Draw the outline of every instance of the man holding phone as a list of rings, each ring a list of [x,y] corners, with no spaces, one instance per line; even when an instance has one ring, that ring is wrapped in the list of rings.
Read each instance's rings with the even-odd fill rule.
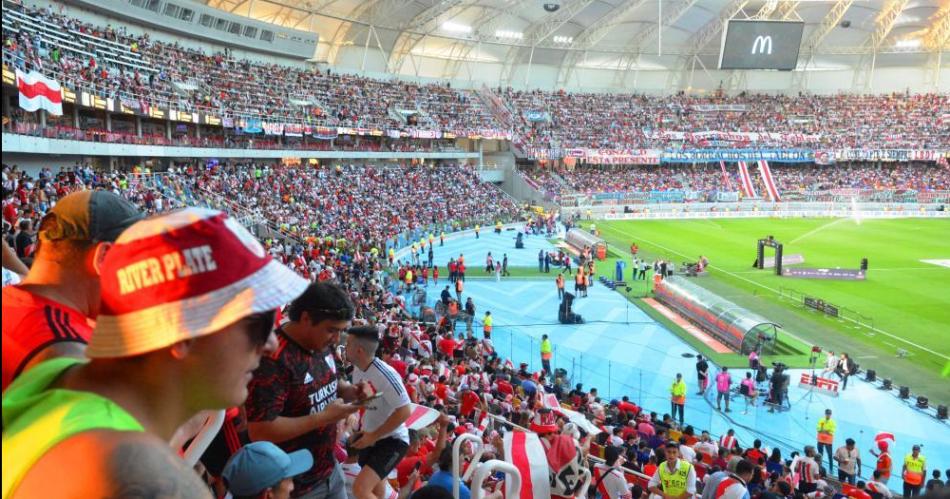
[[[337,436],[336,422],[359,410],[359,405],[344,403],[344,400],[355,401],[362,399],[362,390],[339,379],[333,353],[343,331],[349,327],[355,308],[344,290],[330,283],[314,283],[290,305],[288,312],[289,320],[277,329],[277,349],[270,355],[263,358],[249,386],[249,396],[245,404],[250,438],[255,441],[272,441],[289,453],[302,449],[309,450],[315,462],[310,469],[295,477],[293,496],[311,499],[346,499],[343,471],[333,452]]]
[[[381,498],[384,491],[383,481],[402,459],[409,447],[408,430],[404,424],[411,414],[410,399],[401,378],[393,368],[375,356],[379,343],[379,331],[373,326],[353,327],[347,331],[346,352],[347,360],[353,364],[352,382],[356,384],[364,383],[370,393],[369,399],[362,406],[365,410],[361,419],[362,432],[351,438],[350,445],[360,451],[358,463],[362,468],[353,484],[353,494],[358,499]]]

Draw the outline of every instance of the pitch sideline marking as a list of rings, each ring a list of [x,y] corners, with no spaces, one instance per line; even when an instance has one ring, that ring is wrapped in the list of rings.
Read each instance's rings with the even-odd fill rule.
[[[880,329],[852,319],[845,319],[894,339],[934,355],[945,360],[950,360],[950,356],[945,355]],[[781,294],[778,290],[713,265],[709,265],[709,267],[777,294]],[[685,258],[691,258],[690,256],[638,236],[639,239],[652,245]],[[804,343],[810,343],[790,333],[786,332],[790,336]],[[614,231],[618,231],[618,229],[608,227],[608,230]]]
[[[926,263],[946,268],[950,268],[950,259],[923,259],[919,261]]]

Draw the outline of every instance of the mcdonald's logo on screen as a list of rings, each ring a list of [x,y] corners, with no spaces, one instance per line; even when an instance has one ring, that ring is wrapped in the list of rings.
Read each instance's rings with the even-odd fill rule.
[[[734,19],[729,20],[723,32],[719,63],[719,69],[737,70],[750,69],[782,70],[786,71],[796,69],[804,26],[802,21],[783,21]]]
[[[772,55],[772,37],[768,35],[766,36],[760,36],[762,35],[756,37],[751,50],[751,55],[760,54],[765,54]]]

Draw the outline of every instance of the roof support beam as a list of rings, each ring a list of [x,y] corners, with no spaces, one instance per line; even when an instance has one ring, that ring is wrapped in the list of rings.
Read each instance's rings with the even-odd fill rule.
[[[879,49],[884,43],[909,0],[889,0],[882,9],[877,18],[875,28],[865,45],[871,49],[871,54],[862,58],[855,69],[853,81],[853,88],[857,90],[873,90],[873,75],[876,63],[876,57]]]
[[[416,45],[428,34],[436,30],[446,18],[448,13],[463,4],[463,0],[449,0],[439,2],[425,9],[406,23],[396,40],[387,65],[387,72],[396,73],[401,69],[407,56]],[[419,30],[426,34],[420,34],[411,32]]]
[[[800,56],[799,60],[805,60],[805,64],[795,70],[792,76],[792,88],[800,91],[804,89],[807,84],[808,73],[808,69],[812,64],[819,47],[827,35],[836,27],[837,27],[850,7],[854,2],[854,0],[838,0],[825,16],[820,24],[809,36],[807,40],[803,41],[800,51]]]
[[[574,42],[575,47],[584,49],[583,54],[579,51],[571,51],[565,54],[560,66],[557,80],[557,86],[562,87],[567,84],[575,70],[578,62],[582,55],[586,56],[586,50],[593,48],[608,34],[615,28],[624,22],[629,14],[647,2],[649,0],[631,0],[622,2],[609,11],[596,22],[575,37]]]
[[[669,9],[665,9],[665,13],[659,24],[653,24],[636,34],[624,47],[624,51],[629,53],[621,55],[618,61],[618,69],[614,74],[613,86],[620,88],[625,87],[627,75],[633,66],[638,60],[644,46],[653,40],[663,26],[671,26],[683,16],[699,0],[683,0]]]
[[[694,70],[696,64],[691,64],[708,44],[725,28],[727,22],[738,14],[748,4],[750,0],[732,0],[727,6],[720,11],[719,17],[711,20],[693,35],[685,45],[691,48],[692,53],[680,59],[680,70],[671,70],[667,88],[672,91],[680,90],[687,80],[687,76]]]
[[[548,15],[543,22],[532,25],[525,33],[524,38],[528,43],[531,52],[533,53],[535,47],[549,37],[557,30],[590,5],[595,0],[575,0],[554,13]],[[510,84],[513,74],[513,69],[526,47],[512,47],[507,51],[500,77],[500,84]]]

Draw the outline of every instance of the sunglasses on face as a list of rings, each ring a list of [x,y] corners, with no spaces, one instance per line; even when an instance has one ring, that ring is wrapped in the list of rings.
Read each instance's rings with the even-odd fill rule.
[[[244,321],[248,326],[246,331],[253,344],[259,347],[265,345],[273,330],[276,316],[276,311],[270,311],[253,314],[245,318]]]

